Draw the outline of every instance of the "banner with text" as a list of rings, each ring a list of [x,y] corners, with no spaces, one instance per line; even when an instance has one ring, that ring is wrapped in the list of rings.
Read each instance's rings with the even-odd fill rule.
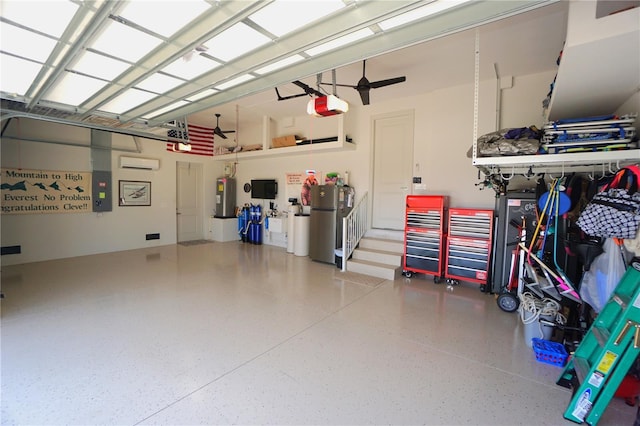
[[[0,185],[2,197],[0,205],[2,214],[66,213],[92,212],[91,191],[91,181],[92,173],[86,172],[29,170],[6,168],[1,168],[1,174]]]

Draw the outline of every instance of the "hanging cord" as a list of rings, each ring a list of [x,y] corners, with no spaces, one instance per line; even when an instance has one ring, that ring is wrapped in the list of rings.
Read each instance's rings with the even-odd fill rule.
[[[541,337],[543,334],[542,325],[540,322],[540,316],[548,317],[552,317],[554,322],[560,325],[564,325],[566,322],[566,317],[560,312],[561,306],[557,301],[548,298],[540,299],[536,297],[530,292],[524,292],[519,297],[521,302],[520,309],[520,317],[524,325],[535,323],[537,321]],[[525,319],[525,312],[531,313],[532,315]]]

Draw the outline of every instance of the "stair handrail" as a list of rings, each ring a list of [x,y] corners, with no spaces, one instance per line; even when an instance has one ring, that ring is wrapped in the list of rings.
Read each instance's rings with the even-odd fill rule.
[[[341,269],[344,273],[347,269],[347,261],[366,232],[368,224],[368,192],[365,192],[363,196],[354,206],[347,216],[343,217],[342,236],[342,256]]]

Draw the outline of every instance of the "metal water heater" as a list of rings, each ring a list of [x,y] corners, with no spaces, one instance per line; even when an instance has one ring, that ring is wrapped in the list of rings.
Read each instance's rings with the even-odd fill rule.
[[[236,183],[234,178],[226,177],[222,177],[216,179],[216,199],[215,218],[228,218],[235,217],[236,197]]]

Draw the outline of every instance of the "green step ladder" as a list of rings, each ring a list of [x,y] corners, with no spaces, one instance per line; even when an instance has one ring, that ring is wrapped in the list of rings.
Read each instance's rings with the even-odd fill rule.
[[[605,409],[640,352],[640,258],[636,257],[632,261],[607,303],[597,317],[566,366],[556,384],[573,389],[572,398],[564,414],[564,418],[579,423],[585,422],[591,425],[596,425]]]

